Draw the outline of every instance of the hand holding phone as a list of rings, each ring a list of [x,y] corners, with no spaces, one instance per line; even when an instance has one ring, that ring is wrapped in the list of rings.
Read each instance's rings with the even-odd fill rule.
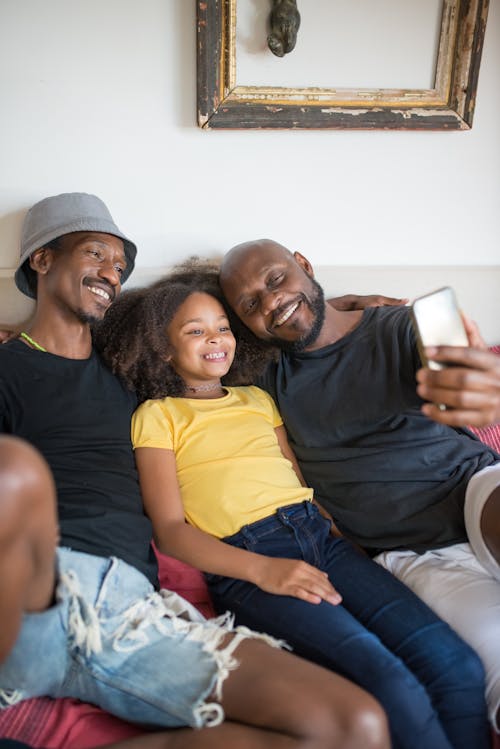
[[[441,369],[447,365],[443,363],[428,360],[425,353],[425,346],[469,346],[467,333],[460,313],[453,289],[449,287],[444,287],[414,300],[410,312],[416,335],[419,352],[423,365],[433,369]]]

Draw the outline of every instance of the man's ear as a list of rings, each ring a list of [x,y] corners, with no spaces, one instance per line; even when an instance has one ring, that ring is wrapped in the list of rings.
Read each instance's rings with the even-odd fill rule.
[[[43,247],[34,251],[29,258],[30,267],[36,272],[42,275],[45,275],[51,267],[53,258],[53,250],[47,247]]]
[[[312,266],[308,260],[299,252],[295,251],[293,254],[295,260],[300,266],[309,276],[314,278],[314,272]]]

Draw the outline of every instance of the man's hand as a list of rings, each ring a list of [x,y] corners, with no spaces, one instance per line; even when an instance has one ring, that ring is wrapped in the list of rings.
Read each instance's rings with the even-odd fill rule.
[[[417,393],[424,399],[431,402],[423,405],[422,410],[425,414],[437,422],[451,426],[464,426],[469,425],[479,427],[500,421],[500,356],[489,351],[474,348],[444,347],[426,348],[426,355],[432,360],[453,365],[440,370],[432,370],[424,367],[417,372]],[[440,408],[437,404],[443,404],[447,409]]]
[[[320,604],[323,600],[335,605],[339,604],[342,600],[340,595],[331,584],[326,573],[303,561],[290,559],[262,556],[252,582],[262,589],[272,594],[292,596],[313,604]]]
[[[349,294],[338,297],[329,299],[328,303],[336,309],[342,311],[362,310],[368,307],[393,306],[402,306],[408,303],[409,300],[405,298],[394,298],[376,294],[372,295],[360,295]]]
[[[4,343],[13,338],[17,337],[18,333],[14,331],[10,330],[2,329],[0,331],[0,344]]]

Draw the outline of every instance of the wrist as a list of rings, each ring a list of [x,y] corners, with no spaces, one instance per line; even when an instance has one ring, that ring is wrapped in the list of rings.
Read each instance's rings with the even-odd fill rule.
[[[269,558],[263,555],[252,552],[248,552],[252,555],[250,562],[246,567],[246,576],[249,582],[261,587],[261,583],[266,579],[266,568]]]

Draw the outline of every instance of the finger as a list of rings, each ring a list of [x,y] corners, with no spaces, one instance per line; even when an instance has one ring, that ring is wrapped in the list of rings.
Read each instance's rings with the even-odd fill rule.
[[[495,411],[500,405],[500,389],[491,384],[487,385],[483,382],[480,386],[476,383],[477,387],[471,382],[467,387],[457,388],[452,387],[445,383],[443,386],[422,384],[417,385],[417,394],[424,400],[434,403],[442,403],[453,408],[460,408],[483,409],[489,407]]]
[[[462,427],[466,426],[483,427],[496,421],[499,417],[498,413],[495,414],[488,410],[450,409],[442,410],[438,405],[431,403],[427,403],[422,406],[422,412],[430,418],[439,423],[453,427]]]
[[[296,587],[294,591],[289,593],[289,595],[304,601],[315,605],[319,605],[323,599],[319,595],[311,593],[310,591],[304,588]]]
[[[448,407],[454,409],[461,409],[474,411],[478,410],[482,411],[489,408],[494,412],[500,403],[500,396],[493,391],[473,390],[456,390],[448,388],[427,388],[423,386],[418,386],[417,391],[425,394],[425,399],[434,404],[443,404]]]
[[[325,576],[320,578],[316,575],[312,576],[307,580],[305,580],[302,587],[311,593],[320,597],[324,600],[335,605],[341,602],[342,597],[330,582],[326,573],[320,573]],[[315,572],[322,572],[315,568],[314,569]]]
[[[444,363],[448,363],[481,370],[491,370],[500,371],[500,357],[492,352],[487,350],[481,350],[477,348],[450,346],[441,346],[439,347],[426,347],[425,351],[427,358]]]
[[[409,298],[388,298],[388,301],[386,301],[386,304],[390,306],[401,306],[406,305],[410,302]]]
[[[436,389],[445,389],[461,391],[474,391],[492,394],[500,391],[500,370],[497,372],[490,370],[471,369],[460,367],[451,367],[440,370],[421,369],[417,373],[417,390],[422,397],[428,397],[421,394]]]
[[[487,350],[487,346],[480,332],[479,327],[476,322],[472,320],[461,310],[460,313],[467,335],[470,346],[483,350]]]
[[[333,605],[337,605],[341,603],[342,599],[341,595],[332,587],[332,592],[320,591],[309,586],[298,586],[293,589],[292,595],[313,604],[318,604],[324,601]]]

